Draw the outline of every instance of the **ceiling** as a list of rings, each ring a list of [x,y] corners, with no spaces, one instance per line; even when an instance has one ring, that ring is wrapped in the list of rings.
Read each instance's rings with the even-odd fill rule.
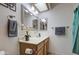
[[[24,3],[22,4],[26,10],[26,12],[28,12],[32,15],[34,15],[48,11],[52,9],[57,5],[59,4],[57,3]]]
[[[38,5],[37,4],[37,8],[35,5],[36,3],[32,3],[33,7],[34,5],[39,12],[44,12],[54,8],[57,4],[58,6],[58,3],[44,3],[40,4],[38,3],[40,5],[40,9]],[[47,9],[46,11],[46,8],[43,7],[46,7],[41,4],[47,4],[46,5]],[[41,11],[41,9],[42,9],[42,10]]]
[[[48,3],[49,7],[49,9],[53,9],[55,6],[59,4],[60,3]]]

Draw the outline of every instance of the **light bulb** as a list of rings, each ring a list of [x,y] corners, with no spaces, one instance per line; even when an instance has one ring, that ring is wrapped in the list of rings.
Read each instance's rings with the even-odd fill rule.
[[[35,11],[34,10],[36,9],[32,6],[31,10]]]
[[[24,10],[27,12],[28,14],[28,10]]]
[[[33,15],[31,12],[30,15]]]
[[[35,15],[39,14],[38,13],[38,11],[36,10],[33,12],[31,12]]]

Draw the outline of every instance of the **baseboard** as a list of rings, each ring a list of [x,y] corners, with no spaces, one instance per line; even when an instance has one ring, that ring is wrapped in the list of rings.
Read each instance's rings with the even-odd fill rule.
[[[57,55],[54,53],[48,52],[48,55]]]

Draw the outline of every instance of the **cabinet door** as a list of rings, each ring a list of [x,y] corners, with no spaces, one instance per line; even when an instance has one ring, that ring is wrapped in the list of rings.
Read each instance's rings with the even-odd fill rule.
[[[38,51],[37,55],[43,55],[43,47]]]
[[[49,42],[47,38],[44,43],[44,55],[47,55],[48,53],[48,52],[49,44],[48,46]]]
[[[36,45],[25,43],[20,43],[20,53],[21,55],[25,55],[25,51],[28,47],[29,48],[33,49],[34,53],[33,51],[33,55],[36,55]]]

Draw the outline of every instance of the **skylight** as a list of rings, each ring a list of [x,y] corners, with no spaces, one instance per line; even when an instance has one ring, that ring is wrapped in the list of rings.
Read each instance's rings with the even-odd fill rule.
[[[44,3],[37,3],[36,5],[35,3],[36,8],[41,12],[48,10],[47,5]]]

